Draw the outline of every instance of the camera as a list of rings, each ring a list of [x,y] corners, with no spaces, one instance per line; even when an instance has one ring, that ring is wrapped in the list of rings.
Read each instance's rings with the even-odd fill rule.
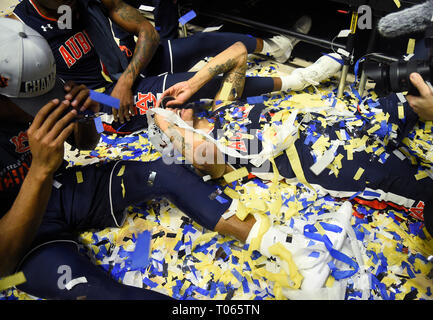
[[[378,96],[385,96],[392,92],[398,93],[399,92],[404,92],[408,91],[408,94],[418,96],[419,94],[418,90],[413,86],[409,78],[411,73],[415,72],[420,74],[424,80],[432,82],[433,60],[413,60],[405,61],[401,60],[396,62],[391,63],[379,62],[380,63],[369,61],[364,63],[364,69],[368,77],[375,81],[376,85],[374,90]]]
[[[420,74],[425,81],[433,82],[433,25],[431,25],[426,29],[424,38],[425,44],[428,51],[428,59],[422,60],[412,59],[408,61],[402,60],[390,63],[384,62],[377,62],[369,60],[366,60],[363,67],[367,77],[375,81],[376,85],[374,89],[378,96],[385,96],[392,92],[398,93],[401,92],[406,92],[411,95],[419,96],[419,92],[412,84],[410,80],[410,74],[415,72]]]

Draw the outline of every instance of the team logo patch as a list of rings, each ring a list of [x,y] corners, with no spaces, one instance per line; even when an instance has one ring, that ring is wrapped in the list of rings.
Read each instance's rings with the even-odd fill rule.
[[[8,86],[8,81],[9,79],[0,75],[0,88],[4,88]]]
[[[157,99],[156,98],[154,94],[150,92],[145,94],[143,93],[138,92],[136,97],[136,101],[135,105],[140,115],[145,115],[148,109],[156,106]]]
[[[30,150],[30,148],[28,140],[28,136],[26,132],[21,132],[16,136],[15,136],[10,139],[11,143],[13,143],[15,147],[15,151],[18,153],[22,153],[26,152]]]
[[[424,210],[425,204],[423,201],[419,201],[416,207],[413,207],[409,209],[410,215],[422,221],[424,221]]]
[[[238,132],[231,137],[230,138],[228,147],[239,151],[246,152],[247,152],[247,148],[245,143],[242,138],[242,133]]]

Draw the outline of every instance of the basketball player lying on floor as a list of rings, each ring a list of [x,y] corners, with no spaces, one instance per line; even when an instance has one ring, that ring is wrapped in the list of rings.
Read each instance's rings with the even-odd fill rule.
[[[206,182],[183,165],[167,165],[161,158],[152,162],[118,161],[97,165],[67,168],[64,163],[64,143],[75,127],[71,122],[77,115],[77,109],[64,113],[75,99],[74,107],[79,109],[83,106],[96,112],[99,106],[89,99],[89,91],[84,85],[66,88],[66,96],[46,102],[35,114],[33,121],[29,127],[29,114],[23,111],[29,107],[29,101],[42,106],[49,94],[60,88],[57,81],[48,81],[46,91],[33,91],[20,98],[20,76],[24,71],[35,78],[27,79],[29,83],[51,78],[55,72],[55,63],[48,44],[37,32],[17,21],[0,17],[0,43],[7,40],[9,50],[0,51],[0,69],[10,78],[9,85],[0,89],[0,277],[22,270],[27,281],[16,288],[37,297],[48,299],[161,299],[165,296],[153,291],[123,285],[117,282],[78,251],[77,234],[83,230],[122,226],[125,215],[125,208],[151,199],[165,197],[191,218],[209,230],[232,236],[269,255],[268,247],[275,245],[271,240],[260,241],[265,230],[269,238],[277,233],[286,235],[267,221],[260,223],[260,229],[255,219],[251,216],[242,221],[235,215],[223,219],[223,214],[232,210],[232,199],[222,194],[221,201],[210,196],[217,191],[218,185]],[[71,287],[59,286],[59,271],[62,266],[70,266],[70,280],[85,277],[87,281]],[[35,59],[24,64],[16,58]],[[297,277],[297,287],[302,279]],[[257,238],[257,228],[261,233]]]
[[[269,56],[282,63],[288,60],[294,47],[300,41],[292,37],[276,36],[269,39],[263,39],[243,34],[222,32],[200,33],[184,38],[160,41],[156,30],[138,10],[120,0],[103,0],[99,1],[79,0],[68,1],[64,0],[24,0],[15,7],[12,17],[21,21],[39,32],[49,43],[57,64],[57,73],[62,80],[85,84],[91,89],[104,90],[106,94],[120,99],[120,111],[103,105],[101,111],[114,114],[113,129],[125,132],[132,132],[146,127],[146,116],[131,122],[131,116],[145,114],[147,109],[155,105],[157,95],[174,84],[191,78],[195,73],[188,71],[198,62],[207,57],[213,57],[237,41],[243,42],[249,53],[259,53]],[[288,89],[283,77],[251,77],[246,80],[245,96],[254,96],[265,93]],[[125,30],[137,36],[137,44],[129,64],[116,44],[112,35],[109,19]],[[216,76],[208,85],[201,88],[196,94],[195,99],[206,98],[213,99],[221,80]],[[68,5],[72,10],[72,18],[71,28],[61,28],[57,22],[63,11],[57,9],[62,5]],[[308,33],[311,27],[311,18],[303,16],[294,24],[294,31]]]
[[[420,97],[408,96],[411,105],[404,103],[404,118],[399,117],[399,100],[395,93],[379,100],[375,117],[359,111],[340,113],[334,108],[328,107],[324,111],[336,115],[329,121],[315,109],[294,109],[290,111],[281,107],[268,107],[262,103],[247,104],[245,100],[234,100],[241,96],[244,82],[246,55],[234,57],[227,50],[203,67],[192,79],[177,84],[165,91],[158,103],[167,95],[175,98],[164,105],[172,112],[157,112],[154,116],[155,122],[170,140],[179,152],[202,173],[217,178],[235,169],[246,167],[249,172],[259,177],[270,178],[276,168],[281,178],[291,179],[295,178],[309,184],[319,191],[340,198],[353,197],[370,205],[378,202],[403,209],[424,222],[429,233],[433,235],[433,180],[428,178],[417,180],[418,166],[412,165],[408,158],[401,159],[394,152],[418,120],[418,115],[424,119],[432,119],[433,93],[418,73],[411,74],[411,80],[421,93]],[[172,109],[187,102],[194,93],[214,76],[214,69],[224,73],[224,82],[215,98],[211,112],[203,118],[195,116],[194,109]],[[291,74],[307,74],[323,68],[322,64],[335,61],[324,56],[306,69],[299,69]],[[326,142],[319,150],[314,144],[319,138]],[[361,120],[361,126],[351,126],[353,120]],[[234,144],[227,143],[231,137],[238,137]],[[303,118],[308,110],[312,119]],[[275,168],[269,163],[270,158],[275,162]],[[262,158],[264,153],[269,159]],[[230,100],[220,104],[221,100]],[[210,137],[205,134],[210,132]]]

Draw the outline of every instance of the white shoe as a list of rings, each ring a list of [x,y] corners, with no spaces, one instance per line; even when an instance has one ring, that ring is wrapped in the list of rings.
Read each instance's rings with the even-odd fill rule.
[[[304,227],[309,222],[299,219],[292,218],[290,226],[280,226],[270,225],[269,219],[262,216],[259,221],[256,216],[257,223],[252,229],[246,243],[252,243],[252,239],[257,236],[262,223],[266,224],[268,228],[261,237],[259,247],[255,249],[268,258],[272,256],[272,249],[274,245],[281,244],[285,250],[289,251],[292,260],[296,266],[295,279],[295,283],[297,288],[312,290],[320,288],[324,285],[331,271],[327,263],[332,260],[328,250],[322,241],[314,241],[304,235]],[[342,232],[332,232],[326,231],[326,234],[331,242],[334,249],[338,250],[342,247],[346,234],[340,223],[334,221],[331,223],[338,226]],[[284,260],[285,254],[280,250],[280,258]]]
[[[286,62],[290,57],[294,47],[300,40],[296,38],[288,36],[278,35],[268,39],[264,40],[264,48],[262,53],[270,56],[274,58],[277,62],[282,63]],[[297,20],[293,28],[293,30],[299,33],[307,34],[311,28],[312,22],[311,18],[307,16],[304,16]]]
[[[336,60],[342,60],[340,55],[336,53],[332,53],[328,55],[324,55],[318,59],[315,63],[305,68],[299,68],[294,70],[290,75],[281,77],[282,81],[282,90],[285,91],[293,90],[296,91],[302,90],[306,87],[310,85],[317,86],[323,81],[329,78],[337,73],[341,68],[343,64]]]

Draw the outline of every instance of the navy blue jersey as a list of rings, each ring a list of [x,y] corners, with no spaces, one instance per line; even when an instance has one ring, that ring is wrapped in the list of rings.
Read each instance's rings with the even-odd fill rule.
[[[11,124],[3,121],[0,125],[0,218],[9,210],[18,194],[22,183],[29,169],[31,161],[31,155],[26,130],[27,132],[27,127],[23,125]]]
[[[82,28],[82,24],[78,16],[74,15],[71,29],[60,29],[56,20],[45,16],[39,11],[32,0],[24,0],[14,8],[14,14],[24,23],[38,32],[46,39],[50,46],[56,62],[57,74],[65,81],[71,80],[77,83],[84,84],[92,89],[104,87],[109,84],[102,75],[103,67],[99,57],[85,29]]]

